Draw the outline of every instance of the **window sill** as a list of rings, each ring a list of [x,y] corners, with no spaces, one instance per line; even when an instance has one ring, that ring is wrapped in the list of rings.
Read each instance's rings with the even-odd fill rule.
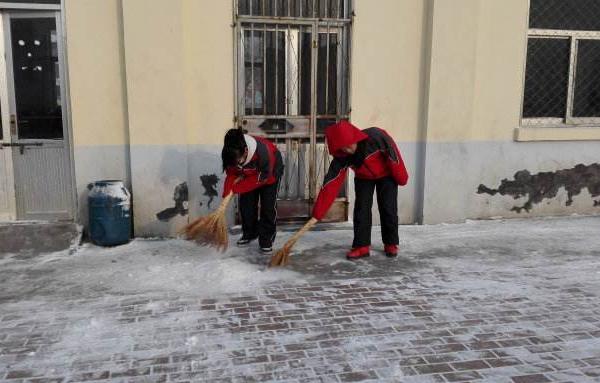
[[[600,127],[596,128],[571,128],[569,127],[559,128],[525,127],[523,127],[514,129],[514,140],[518,142],[552,141],[579,141],[600,140]]]

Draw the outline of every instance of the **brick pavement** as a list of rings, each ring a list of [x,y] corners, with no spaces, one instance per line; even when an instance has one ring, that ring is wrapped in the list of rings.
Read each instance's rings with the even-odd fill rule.
[[[0,322],[0,363],[4,380],[12,382],[107,381],[207,381],[224,382],[277,380],[298,382],[411,381],[454,382],[483,380],[493,382],[556,382],[600,380],[600,303],[596,294],[572,287],[551,290],[542,300],[516,295],[507,299],[483,299],[431,289],[408,288],[402,279],[373,278],[360,280],[321,282],[292,286],[272,286],[255,295],[205,299],[159,296],[98,298],[65,302],[42,302],[23,312],[16,303],[5,305]]]
[[[480,262],[473,258],[418,262],[385,274],[391,264],[381,256],[362,262],[365,267],[377,267],[376,277],[350,278],[337,275],[270,284],[240,293],[207,295],[172,291],[132,293],[97,290],[68,286],[58,293],[31,294],[21,299],[14,296],[0,300],[0,380],[8,382],[253,382],[258,381],[327,382],[385,381],[390,382],[600,382],[600,262],[596,248],[587,253],[567,255],[511,258],[507,261]],[[393,265],[405,265],[399,258]]]

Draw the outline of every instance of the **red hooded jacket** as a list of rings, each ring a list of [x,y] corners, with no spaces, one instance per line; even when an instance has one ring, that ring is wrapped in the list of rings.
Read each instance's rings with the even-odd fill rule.
[[[226,178],[224,182],[223,193],[223,198],[231,192],[238,194],[246,193],[265,185],[271,185],[277,182],[278,178],[282,175],[284,167],[281,154],[275,145],[267,139],[260,137],[252,136],[256,141],[257,146],[254,154],[251,160],[245,166],[231,166],[226,169]],[[239,181],[234,181],[241,177]]]
[[[374,127],[363,130],[359,129],[347,121],[342,121],[327,128],[325,133],[330,155],[334,157],[325,176],[323,186],[315,202],[313,209],[313,217],[320,220],[324,217],[337,196],[344,182],[348,167],[354,169],[356,178],[373,180],[391,176],[398,185],[406,185],[408,181],[408,174],[397,145],[385,130]],[[342,151],[343,147],[348,146],[357,143],[357,149],[354,154],[349,155]]]

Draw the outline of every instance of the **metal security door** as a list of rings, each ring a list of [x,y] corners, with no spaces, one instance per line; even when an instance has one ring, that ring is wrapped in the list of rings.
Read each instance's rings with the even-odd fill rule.
[[[3,143],[4,147],[12,149],[17,219],[69,220],[73,218],[74,205],[68,126],[63,110],[63,103],[65,99],[62,37],[59,12],[26,12],[14,13],[8,12],[3,14],[5,55],[9,106],[10,143]]]
[[[349,72],[350,2],[346,0],[275,0],[239,0],[236,4],[236,68],[237,72],[236,93],[236,123],[254,134],[267,137],[277,144],[284,158],[285,170],[278,196],[278,219],[283,220],[301,220],[310,216],[313,204],[331,160],[324,139],[324,128],[331,124],[349,116]],[[347,219],[347,199],[344,187],[325,220],[338,221]]]

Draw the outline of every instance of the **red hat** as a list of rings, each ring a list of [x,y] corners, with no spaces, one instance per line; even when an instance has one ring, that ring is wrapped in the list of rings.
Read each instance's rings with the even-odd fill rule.
[[[340,149],[359,142],[368,138],[366,134],[346,120],[343,120],[330,126],[326,129],[325,133],[329,151],[330,154],[336,157],[346,156],[347,154]]]

